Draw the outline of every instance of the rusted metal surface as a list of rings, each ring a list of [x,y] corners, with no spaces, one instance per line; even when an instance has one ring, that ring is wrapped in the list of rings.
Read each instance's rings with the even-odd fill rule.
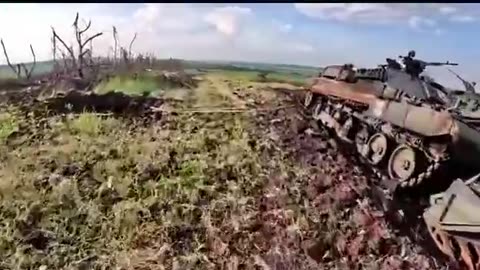
[[[366,81],[361,81],[354,83],[350,84],[343,81],[338,81],[326,78],[318,78],[310,89],[315,93],[330,96],[346,99],[360,103],[366,104],[370,104],[377,100],[381,92],[382,87],[380,86],[377,87],[373,86],[374,83]]]
[[[480,198],[474,190],[459,178],[443,193],[431,196],[431,207],[426,210],[423,216],[426,224],[431,235],[436,244],[441,251],[448,256],[463,263],[468,269],[473,270],[480,269],[480,215],[476,214],[480,212]]]
[[[343,65],[333,65],[325,68],[322,75],[325,77],[332,78],[336,78],[339,76],[343,69]]]
[[[403,102],[390,101],[378,99],[371,103],[367,114],[381,119],[395,125],[425,136],[438,136],[451,134],[454,124],[454,120],[448,112],[440,111],[436,111],[430,108],[417,106]]]
[[[315,93],[335,97],[364,104],[370,106],[367,114],[376,117],[400,127],[408,129],[416,133],[426,136],[438,136],[450,134],[454,123],[453,119],[448,112],[439,112],[427,107],[421,107],[398,101],[382,99],[383,91],[383,83],[375,81],[365,81],[361,80],[355,83],[347,83],[343,81],[339,81],[326,78],[318,78],[315,83],[310,89]]]

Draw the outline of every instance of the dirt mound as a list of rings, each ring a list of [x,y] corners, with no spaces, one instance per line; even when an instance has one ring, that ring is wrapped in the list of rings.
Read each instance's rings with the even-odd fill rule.
[[[3,91],[16,91],[23,88],[28,86],[29,84],[26,82],[20,81],[16,79],[3,79],[1,80],[0,81],[0,90]]]
[[[25,89],[20,89],[22,90],[6,91],[0,92],[0,104],[4,106],[13,105],[17,105],[28,104],[32,102],[36,97],[36,95]]]
[[[172,105],[177,101],[173,100],[144,96],[131,96],[116,92],[111,92],[104,94],[86,93],[82,91],[71,91],[65,94],[61,93],[52,98],[40,99],[38,91],[23,91],[21,92],[9,92],[4,94],[0,107],[7,107],[13,105],[25,113],[33,113],[38,119],[60,114],[91,112],[102,114],[107,114],[127,119],[144,118],[149,121],[144,123],[150,123],[159,117],[162,113],[152,109],[159,107],[167,101]]]
[[[13,81],[12,82],[9,87],[2,87],[9,82],[4,80],[0,81],[0,104],[5,105],[18,105],[22,106],[29,105],[37,100],[43,95],[52,95],[56,89],[65,89],[62,91],[84,91],[91,83],[81,79],[68,77],[65,78],[61,77],[50,77],[32,82],[21,82],[17,80]]]
[[[79,113],[87,111],[90,112],[97,112],[101,113],[106,112],[111,112],[115,114],[143,114],[151,111],[151,107],[160,105],[164,102],[159,99],[151,97],[135,96],[135,97],[116,92],[111,92],[101,95],[92,93],[86,94],[76,91],[72,91],[63,96],[48,99],[43,102],[48,110],[52,110],[63,113],[72,112]]]
[[[150,106],[157,106],[162,104],[162,100],[154,97],[139,96],[132,96],[126,95],[120,92],[111,92],[104,94],[89,93],[87,90],[92,89],[94,82],[91,82],[77,78],[58,76],[44,79],[34,83],[22,83],[15,80],[2,81],[0,96],[0,104],[4,106],[7,105],[16,105],[28,108],[35,108],[41,104],[46,105],[47,109],[65,113],[70,111],[73,112],[92,111],[99,112],[111,112],[117,114],[123,113],[132,114],[142,114],[148,111]],[[181,72],[164,72],[155,75],[155,80],[164,87],[169,88],[186,88],[191,89],[197,87],[198,81],[188,74]],[[40,101],[39,99],[44,94],[56,96]],[[55,89],[63,89],[66,93],[59,93],[55,95]],[[109,80],[107,75],[103,80]],[[133,75],[135,79],[138,75]]]

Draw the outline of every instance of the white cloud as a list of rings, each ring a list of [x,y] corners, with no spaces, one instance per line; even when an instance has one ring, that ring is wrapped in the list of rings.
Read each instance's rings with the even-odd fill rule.
[[[476,20],[477,19],[469,15],[455,15],[451,17],[450,20],[454,22],[464,22],[462,23],[472,22]]]
[[[380,23],[407,23],[417,29],[419,25],[430,25],[433,20],[427,18],[433,18],[437,21],[441,20],[449,20],[461,22],[470,22],[475,20],[476,16],[472,15],[466,15],[466,13],[473,13],[480,16],[480,5],[474,4],[454,4],[448,5],[429,3],[402,4],[398,3],[331,3],[327,4],[319,3],[301,3],[295,4],[295,8],[301,13],[312,18],[326,20],[332,20],[344,22],[377,24]],[[444,17],[451,15],[453,17]]]
[[[458,9],[452,6],[443,6],[439,8],[439,12],[444,15],[448,15],[456,12],[457,10]]]
[[[151,4],[145,4],[135,11],[132,18],[130,20],[130,27],[136,27],[138,31],[144,29],[150,32],[168,32],[170,33],[195,31],[201,23],[201,14],[197,12],[188,4],[166,4],[155,3]]]
[[[409,19],[408,23],[410,27],[416,30],[420,31],[425,30],[425,28],[435,27],[436,23],[434,20],[417,16],[413,16]]]
[[[289,23],[285,23],[276,19],[272,19],[272,24],[276,29],[277,27],[278,31],[285,33],[290,33],[292,31],[293,27],[293,25]]]
[[[394,20],[399,17],[403,16],[404,10],[393,8],[392,4],[378,3],[380,4],[358,3],[302,3],[295,4],[295,8],[302,13],[310,17],[319,19],[345,21],[364,22],[381,23]]]
[[[237,34],[240,30],[241,24],[243,19],[248,15],[252,13],[249,8],[244,8],[236,6],[226,7],[217,8],[210,12],[205,16],[205,22],[209,23],[215,27],[217,31],[227,36],[228,37],[232,37]]]
[[[88,32],[104,31],[103,36],[94,41],[94,53],[104,55],[112,51],[113,43],[112,25],[117,26],[119,38],[121,46],[127,46],[135,33],[139,33],[133,47],[133,52],[154,53],[159,57],[177,57],[191,59],[255,60],[272,62],[284,62],[318,64],[311,58],[316,52],[310,41],[291,31],[292,25],[285,21],[272,25],[270,20],[257,17],[251,9],[239,6],[225,6],[221,7],[187,4],[144,4],[140,5],[128,4],[113,5],[103,4],[73,4],[67,5],[41,4],[0,4],[0,25],[7,25],[14,21],[19,21],[16,28],[0,28],[0,38],[4,39],[12,62],[31,61],[28,45],[31,41],[35,49],[38,61],[50,59],[52,55],[50,26],[54,26],[61,37],[70,45],[74,40],[72,24],[76,11],[80,12],[81,18],[92,19],[92,29]],[[0,53],[0,64],[6,63],[4,57]]]

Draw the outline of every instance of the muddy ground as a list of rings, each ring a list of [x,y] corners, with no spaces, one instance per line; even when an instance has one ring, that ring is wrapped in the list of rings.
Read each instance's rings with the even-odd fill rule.
[[[114,94],[103,96],[83,96],[75,92],[62,97],[39,101],[32,96],[24,95],[4,99],[2,107],[14,110],[20,128],[5,138],[2,159],[5,164],[16,164],[18,170],[11,171],[2,165],[2,176],[19,179],[17,183],[2,181],[0,260],[3,269],[21,268],[126,269],[447,269],[447,264],[431,245],[421,220],[414,213],[401,223],[392,221],[375,202],[371,188],[378,180],[323,130],[313,125],[298,104],[304,94],[300,91],[273,89],[240,89],[245,91],[235,97],[251,105],[245,112],[188,113],[182,111],[188,106],[178,102],[141,97],[134,99]],[[112,115],[98,117],[112,119],[117,124],[86,134],[84,128],[73,132],[69,128],[77,116],[72,115],[91,110]],[[165,105],[177,110],[152,112],[150,108]],[[71,149],[79,146],[75,140],[91,146],[83,150]],[[137,143],[136,153],[124,150]],[[118,210],[129,215],[128,219],[119,218]],[[106,166],[99,177],[96,166]],[[119,165],[112,171],[106,167],[113,163]],[[174,184],[166,188],[162,181]],[[72,190],[74,199],[67,198]],[[32,154],[37,160],[28,160]]]

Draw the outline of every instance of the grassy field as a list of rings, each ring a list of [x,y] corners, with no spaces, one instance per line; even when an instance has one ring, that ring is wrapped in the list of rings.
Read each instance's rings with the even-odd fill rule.
[[[120,116],[87,112],[58,114],[46,109],[43,102],[18,107],[0,101],[0,269],[332,269],[435,269],[436,263],[404,236],[394,236],[384,217],[377,213],[368,197],[368,178],[361,168],[337,151],[336,143],[325,132],[307,133],[310,125],[293,97],[300,95],[299,87],[292,85],[290,73],[284,71],[270,72],[274,82],[258,82],[259,70],[210,67],[202,75],[194,88],[171,88],[158,78],[156,72],[140,74],[136,79],[130,76],[115,76],[96,87],[97,93],[120,91],[131,95],[158,94],[160,89],[169,89],[160,96],[174,98],[163,101],[159,107],[169,109],[154,116],[147,114],[131,114]],[[288,95],[273,88],[291,89]],[[68,102],[57,107],[65,108]]]
[[[53,69],[53,62],[51,61],[43,61],[37,63],[34,70],[31,76],[35,76],[42,75],[50,73]],[[12,71],[10,67],[6,65],[0,65],[0,79],[5,79],[16,78],[16,74]],[[27,63],[26,66],[28,70],[32,67],[33,63]]]
[[[258,76],[263,72],[259,70],[252,70],[244,68],[237,68],[233,69],[225,68],[206,68],[202,73],[206,83],[202,83],[197,92],[201,92],[205,89],[214,89],[214,93],[222,93],[227,96],[232,94],[226,81],[231,84],[234,83],[239,86],[258,83],[283,83],[291,85],[300,86],[305,85],[312,75],[311,73],[294,73],[282,71],[269,71],[265,80]],[[150,72],[144,72],[135,77],[128,75],[118,75],[104,81],[95,88],[95,92],[99,93],[118,92],[122,92],[129,95],[142,95],[146,94],[156,96],[163,94],[168,91],[167,95],[172,95],[174,91],[182,91],[181,87],[161,79],[160,75]],[[190,73],[195,74],[194,69]]]
[[[220,73],[225,76],[230,78],[239,79],[246,81],[256,81],[260,79],[258,75],[266,72],[267,82],[276,82],[293,84],[299,86],[304,84],[309,79],[317,75],[321,68],[313,67],[292,65],[270,64],[239,62],[213,63],[197,62],[189,61],[185,65],[190,68],[196,68],[204,70],[208,72]]]
[[[307,79],[314,75],[312,74],[302,74],[290,73],[286,72],[272,71],[266,75],[267,79],[267,82],[284,82],[296,84],[304,84]],[[255,81],[259,81],[260,79],[258,75],[262,73],[258,71],[242,70],[231,70],[217,69],[213,69],[208,71],[211,73],[218,73],[224,76],[234,79],[238,79],[243,80],[246,82]]]
[[[116,76],[103,82],[96,86],[95,92],[102,94],[114,91],[118,92],[122,92],[129,95],[141,95],[145,93],[154,94],[161,90],[162,85],[156,80],[154,76],[143,75],[137,78],[133,78],[132,76]]]
[[[2,268],[40,268],[55,269],[72,267],[78,269],[99,269],[144,267],[165,269],[190,269],[195,265],[205,270],[215,261],[220,265],[250,263],[248,258],[239,257],[228,251],[225,232],[229,234],[242,229],[256,214],[255,197],[265,180],[270,166],[257,148],[266,142],[258,141],[254,122],[243,114],[167,116],[153,126],[127,123],[112,117],[103,117],[88,113],[63,118],[58,116],[47,118],[45,124],[38,128],[34,123],[40,119],[31,118],[13,108],[7,108],[0,119],[0,143],[2,163],[0,169],[0,255]],[[215,74],[205,80],[211,88],[201,85],[188,106],[213,105],[219,100],[228,102],[233,94],[222,88],[220,75]],[[245,242],[251,237],[246,233],[237,248],[244,249],[252,245]]]
[[[252,79],[256,78],[259,73],[266,71],[270,73],[269,77],[273,80],[291,81],[295,83],[303,83],[308,78],[317,74],[319,68],[305,66],[287,65],[235,62],[218,63],[203,61],[193,61],[183,60],[183,66],[188,70],[193,70],[202,69],[211,72],[224,72],[225,74],[240,77],[246,77]],[[47,74],[53,70],[53,61],[44,61],[37,63],[34,71],[33,76]],[[0,65],[0,79],[16,78],[16,76],[8,66],[4,65]],[[119,82],[123,78],[119,78],[115,81],[111,82],[112,86],[117,86]],[[148,85],[140,85],[140,88],[149,88],[152,84]],[[27,63],[27,68],[31,67],[32,63]],[[109,86],[102,86],[107,89],[104,91],[108,91]],[[130,88],[134,86],[130,83],[128,83]]]

